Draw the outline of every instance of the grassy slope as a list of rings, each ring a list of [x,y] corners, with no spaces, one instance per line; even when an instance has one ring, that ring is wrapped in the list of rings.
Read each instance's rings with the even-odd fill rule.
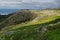
[[[60,13],[56,11],[55,12],[57,15],[49,16],[51,17],[45,17],[44,15],[44,19],[42,16],[42,19],[37,20],[37,22],[30,22],[19,24],[14,26],[10,26],[6,28],[5,29],[5,30],[0,31],[0,40],[60,40],[60,35],[59,37],[60,33],[59,35],[60,31],[59,32],[60,28],[60,22],[59,24],[60,21],[57,20],[58,19],[60,20],[60,16],[59,18],[60,15],[58,15]],[[42,30],[43,28],[48,29],[46,31],[42,32]],[[44,12],[46,12],[45,10]],[[41,11],[40,13],[42,13]],[[56,19],[57,21],[56,23]],[[33,9],[33,11],[34,11],[34,10]],[[50,11],[50,10],[49,9],[49,11]],[[35,12],[36,12],[36,11],[35,10]],[[47,15],[47,14],[46,13],[46,15]],[[40,17],[40,16],[39,15],[39,17]],[[36,20],[35,19],[35,21],[36,21]]]
[[[54,30],[50,30],[50,32],[45,33],[46,40],[60,40],[60,23],[55,24],[57,25],[51,26],[52,27],[50,28]]]

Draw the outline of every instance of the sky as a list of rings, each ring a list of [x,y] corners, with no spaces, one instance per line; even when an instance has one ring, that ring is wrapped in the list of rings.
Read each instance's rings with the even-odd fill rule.
[[[40,6],[40,8],[43,7],[47,7],[48,6],[49,7],[57,6],[58,1],[56,4],[56,0],[0,0],[0,9],[28,9],[28,8],[32,9],[37,8],[37,10]],[[52,5],[53,5],[54,6],[52,6]]]

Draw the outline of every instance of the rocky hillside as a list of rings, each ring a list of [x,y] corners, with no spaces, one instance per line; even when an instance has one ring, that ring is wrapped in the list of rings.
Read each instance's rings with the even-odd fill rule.
[[[11,15],[0,24],[0,29],[6,26],[14,25],[22,23],[33,19],[37,16],[36,14],[31,12],[28,10],[20,10],[20,11],[12,13],[14,15]]]

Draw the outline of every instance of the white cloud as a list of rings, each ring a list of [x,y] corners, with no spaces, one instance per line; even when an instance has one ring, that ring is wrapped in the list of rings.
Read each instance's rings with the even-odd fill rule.
[[[16,0],[0,0],[0,2],[22,2],[19,0],[20,1]]]
[[[54,0],[0,0],[0,8],[24,8],[31,6],[31,7],[38,6],[39,6],[45,3],[50,3],[48,2],[53,3],[54,3]],[[24,6],[25,7],[23,7],[23,6]]]
[[[19,7],[19,4],[23,3],[18,1],[14,1],[8,0],[9,1],[5,0],[6,1],[0,0],[0,8],[14,8]]]

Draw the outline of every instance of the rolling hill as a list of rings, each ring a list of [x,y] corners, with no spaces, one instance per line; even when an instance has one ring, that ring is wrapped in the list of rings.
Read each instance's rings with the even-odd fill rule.
[[[1,28],[0,35],[0,40],[60,40],[60,10],[22,10],[20,11],[14,13],[16,14],[14,14],[9,17],[4,21],[0,24],[0,30]],[[15,20],[12,20],[13,19]]]
[[[14,25],[27,21],[33,19],[36,15],[37,14],[32,13],[28,10],[20,10],[20,11],[12,13],[14,15],[11,15],[5,20],[0,24],[0,27],[6,27],[4,26]],[[0,28],[0,29],[1,29],[2,28]]]

